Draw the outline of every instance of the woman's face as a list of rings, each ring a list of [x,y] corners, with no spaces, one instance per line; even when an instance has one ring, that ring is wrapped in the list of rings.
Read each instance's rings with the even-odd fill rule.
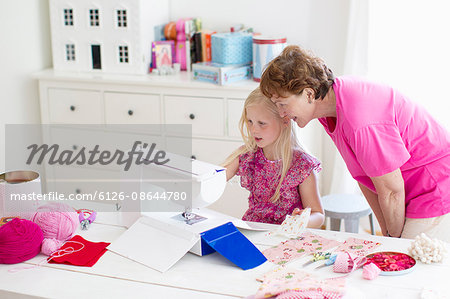
[[[307,96],[307,92],[303,91],[300,95],[295,95],[291,94],[286,97],[280,97],[275,95],[270,99],[276,104],[279,113],[281,117],[287,117],[295,121],[300,128],[305,127],[313,118],[315,108],[314,101],[308,102]]]

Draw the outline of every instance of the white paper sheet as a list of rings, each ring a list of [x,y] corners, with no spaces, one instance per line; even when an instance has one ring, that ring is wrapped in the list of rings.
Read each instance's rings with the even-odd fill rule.
[[[143,216],[137,220],[134,224],[115,241],[107,247],[108,250],[161,272],[165,272],[186,254],[201,238],[198,234],[187,231],[181,231],[167,223],[163,223],[151,218]]]
[[[241,219],[235,219],[237,220],[233,220],[233,224],[237,227],[243,229],[254,231],[268,231],[273,229],[273,225],[268,224],[264,223],[253,222],[240,220]]]

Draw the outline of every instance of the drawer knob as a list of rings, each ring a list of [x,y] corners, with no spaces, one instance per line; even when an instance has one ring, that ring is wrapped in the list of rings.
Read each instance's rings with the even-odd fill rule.
[[[78,194],[82,193],[81,192],[81,190],[77,188],[76,190],[75,188],[75,193]]]
[[[191,113],[189,116],[189,117],[191,120],[195,119],[195,115]]]
[[[128,115],[132,116],[134,112],[132,111],[134,110],[128,110]]]
[[[77,145],[73,145],[72,148],[73,150],[77,150],[78,148],[78,146]]]
[[[192,160],[196,160],[196,156],[194,155],[192,155],[191,158]]]
[[[71,111],[75,111],[76,107],[72,105],[71,104],[70,109]]]

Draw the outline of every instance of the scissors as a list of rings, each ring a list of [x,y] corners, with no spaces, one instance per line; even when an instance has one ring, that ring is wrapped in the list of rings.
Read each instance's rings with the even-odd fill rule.
[[[94,211],[86,209],[79,209],[77,211],[79,215],[79,219],[82,231],[83,230],[87,230],[92,222],[94,222],[97,213]],[[86,219],[85,217],[86,213],[88,215],[89,215]]]

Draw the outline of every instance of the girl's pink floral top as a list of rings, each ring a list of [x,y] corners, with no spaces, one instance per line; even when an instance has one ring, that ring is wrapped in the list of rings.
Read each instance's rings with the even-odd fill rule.
[[[270,199],[275,192],[278,185],[280,169],[282,167],[281,160],[275,161],[268,160],[260,147],[254,152],[249,152],[242,154],[239,158],[239,167],[237,173],[241,178],[241,186],[250,191],[249,202],[249,208],[245,213],[242,219],[248,221],[261,222],[277,224],[281,224],[284,220],[287,214],[291,214],[295,208],[303,209],[298,187],[310,174],[313,170],[320,171],[320,162],[315,158],[308,154],[298,150],[294,150],[294,155],[292,165],[288,171],[281,187],[280,193],[280,197],[276,203],[271,202]]]

